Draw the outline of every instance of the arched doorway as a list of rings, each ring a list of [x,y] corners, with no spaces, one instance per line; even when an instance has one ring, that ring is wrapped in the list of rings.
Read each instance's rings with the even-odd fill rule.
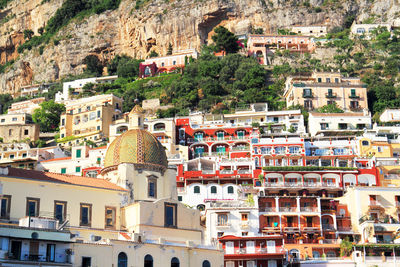
[[[151,255],[147,254],[144,259],[144,267],[153,267],[153,257]]]
[[[211,265],[209,261],[208,260],[204,260],[202,264],[202,267],[211,267]]]
[[[171,259],[171,267],[179,267],[180,265],[179,259],[175,257]]]
[[[127,267],[128,260],[127,257],[126,253],[122,252],[121,251],[118,255],[118,267]]]

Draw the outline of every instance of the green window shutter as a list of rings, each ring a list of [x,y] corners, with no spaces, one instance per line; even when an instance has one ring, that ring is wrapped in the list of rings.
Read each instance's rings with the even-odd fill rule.
[[[61,174],[65,174],[66,172],[66,168],[61,168]]]
[[[79,158],[81,157],[81,149],[77,149],[76,152],[76,157]]]
[[[76,168],[76,172],[81,172],[81,167],[77,166]]]

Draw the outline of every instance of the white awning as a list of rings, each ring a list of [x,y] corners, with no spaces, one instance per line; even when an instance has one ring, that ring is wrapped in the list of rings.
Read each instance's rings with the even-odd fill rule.
[[[376,185],[376,177],[374,175],[368,174],[361,174],[363,175],[358,175],[358,183],[361,183],[371,185]]]

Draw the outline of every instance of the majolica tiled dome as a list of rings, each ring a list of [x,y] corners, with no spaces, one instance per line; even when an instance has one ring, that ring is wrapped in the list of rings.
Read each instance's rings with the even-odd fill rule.
[[[154,167],[164,169],[168,166],[165,150],[161,143],[152,134],[145,130],[141,129],[131,129],[122,134],[113,141],[107,150],[104,163],[104,168],[106,168],[119,165],[121,163],[131,163],[143,165],[146,167]]]

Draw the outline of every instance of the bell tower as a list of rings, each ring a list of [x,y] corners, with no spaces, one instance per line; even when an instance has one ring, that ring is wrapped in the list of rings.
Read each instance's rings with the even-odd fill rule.
[[[129,130],[134,129],[144,129],[144,113],[145,113],[142,107],[140,106],[139,101],[137,98],[135,101],[135,105],[128,115],[129,117]]]

